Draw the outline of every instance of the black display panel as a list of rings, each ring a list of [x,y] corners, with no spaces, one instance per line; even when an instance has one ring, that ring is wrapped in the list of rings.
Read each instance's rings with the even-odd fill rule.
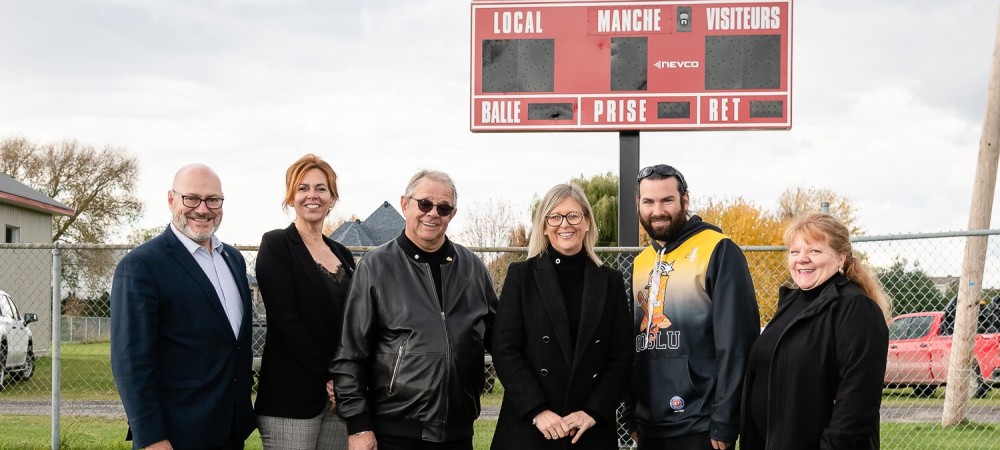
[[[780,89],[781,47],[781,35],[740,35],[738,36],[706,36],[705,63],[705,90],[763,89]]]
[[[657,102],[657,118],[662,119],[685,119],[690,118],[690,113],[691,109],[690,102],[685,101],[681,102]]]
[[[558,120],[573,119],[573,103],[528,103],[528,120]]]
[[[497,40],[483,40],[482,75],[483,92],[550,92],[554,90],[554,39],[499,39]]]
[[[779,118],[783,116],[783,101],[750,101],[750,118]]]
[[[618,37],[611,39],[611,67],[610,90],[615,91],[647,91],[648,37]]]

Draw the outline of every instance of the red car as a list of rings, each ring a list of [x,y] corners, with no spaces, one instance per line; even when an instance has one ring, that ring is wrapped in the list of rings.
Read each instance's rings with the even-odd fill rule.
[[[931,396],[939,386],[946,384],[951,349],[954,320],[953,307],[949,307],[949,312],[920,312],[901,315],[895,318],[890,326],[890,338],[885,383],[889,388],[911,387],[917,396]],[[1000,385],[1000,323],[991,312],[1000,308],[985,308],[980,319],[974,346],[975,363],[972,368],[975,376],[970,387],[975,398],[983,398],[992,385]],[[990,306],[1000,305],[996,302]]]

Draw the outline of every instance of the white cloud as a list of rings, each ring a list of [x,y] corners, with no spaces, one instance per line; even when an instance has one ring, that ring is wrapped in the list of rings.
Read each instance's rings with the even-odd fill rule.
[[[478,199],[502,197],[526,208],[532,197],[574,176],[618,171],[618,136],[615,132],[475,134],[469,132],[470,3],[450,0],[349,2],[273,0],[38,2],[5,3],[5,27],[0,28],[0,136],[18,135],[44,142],[72,137],[91,144],[123,146],[139,155],[142,167],[141,194],[147,203],[146,227],[168,221],[162,195],[178,166],[197,160],[214,166],[222,177],[228,201],[221,237],[241,243],[256,243],[261,233],[291,220],[279,210],[285,166],[306,152],[318,153],[331,162],[341,176],[342,201],[335,212],[364,217],[385,199],[395,206],[408,178],[418,168],[436,168],[452,172],[466,205]],[[854,1],[794,3],[793,127],[792,131],[650,132],[641,134],[641,164],[672,163],[686,174],[694,196],[741,196],[768,207],[787,186],[804,185],[831,188],[856,200],[863,226],[872,233],[950,230],[966,227],[996,21],[997,4],[984,0],[948,4],[926,0],[883,4]]]

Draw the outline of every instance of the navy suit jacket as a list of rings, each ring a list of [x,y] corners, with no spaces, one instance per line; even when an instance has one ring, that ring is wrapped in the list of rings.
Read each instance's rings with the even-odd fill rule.
[[[214,287],[191,254],[168,227],[161,235],[138,247],[123,258],[116,268],[111,293],[111,362],[114,379],[127,415],[134,448],[141,448],[167,438],[175,448],[220,446],[230,439],[244,440],[256,426],[251,403],[252,375],[251,324],[251,307],[245,260],[235,248],[224,244],[222,254],[233,274],[242,297],[243,316],[239,335],[235,336]]]

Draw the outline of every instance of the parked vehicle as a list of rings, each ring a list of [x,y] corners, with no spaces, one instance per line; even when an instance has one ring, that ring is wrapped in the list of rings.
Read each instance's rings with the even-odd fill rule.
[[[946,383],[953,336],[955,303],[954,299],[945,311],[909,313],[896,317],[890,327],[890,338],[885,383],[889,388],[910,387],[916,396],[929,396]],[[970,386],[974,397],[983,398],[992,386],[1000,386],[1000,300],[994,300],[991,304],[982,308],[974,348],[975,363],[972,367],[974,376]]]
[[[32,313],[24,313],[23,318],[10,296],[5,291],[0,291],[0,392],[7,386],[8,381],[13,382],[26,381],[33,376],[35,368],[35,358],[32,337],[28,324],[38,321],[37,315]]]

